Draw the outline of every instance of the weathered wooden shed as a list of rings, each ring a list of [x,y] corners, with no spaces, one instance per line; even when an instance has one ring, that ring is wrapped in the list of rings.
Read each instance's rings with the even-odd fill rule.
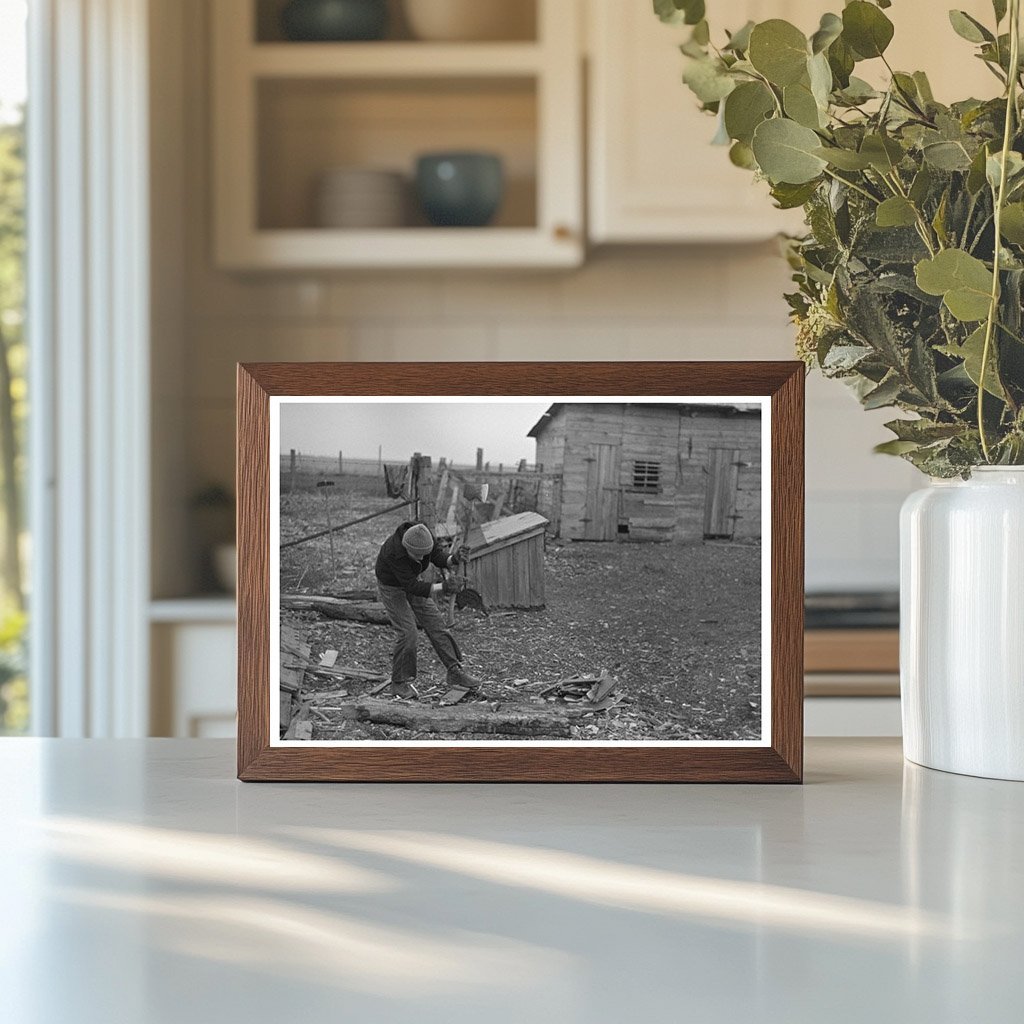
[[[467,577],[470,585],[480,592],[489,608],[507,608],[540,609],[545,605],[544,578],[544,534],[549,520],[535,512],[524,512],[475,526],[468,535]]]
[[[543,490],[537,508],[551,519],[556,535],[572,540],[682,540],[756,538],[761,534],[761,412],[759,406],[682,403],[572,403],[554,403],[528,434],[536,439],[537,459],[545,474],[555,473]]]

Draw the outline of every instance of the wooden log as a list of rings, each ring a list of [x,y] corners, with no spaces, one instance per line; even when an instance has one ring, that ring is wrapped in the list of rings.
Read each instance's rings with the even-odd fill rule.
[[[376,602],[378,597],[377,591],[373,589],[358,589],[356,590],[339,591],[326,595],[339,600],[352,601],[363,601]]]
[[[374,602],[356,601],[346,601],[328,597],[311,595],[281,595],[281,608],[286,609],[304,611],[312,611],[327,618],[381,625],[389,625],[390,621],[382,605]]]
[[[523,736],[565,737],[569,735],[570,721],[579,717],[579,713],[565,708],[546,705],[503,705],[500,711],[495,711],[487,704],[460,704],[446,707],[417,703],[402,703],[365,697],[332,711],[334,718],[396,726],[416,731],[451,735],[469,733]]]

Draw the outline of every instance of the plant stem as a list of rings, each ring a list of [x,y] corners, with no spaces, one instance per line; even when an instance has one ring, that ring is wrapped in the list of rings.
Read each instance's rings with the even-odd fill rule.
[[[986,462],[991,463],[992,456],[984,420],[984,403],[986,376],[991,355],[993,335],[998,315],[1001,264],[1002,214],[1006,196],[1008,158],[1013,137],[1013,129],[1016,118],[1016,95],[1018,83],[1020,48],[1019,31],[1020,0],[1010,0],[1009,20],[1010,50],[1010,72],[1008,76],[1005,119],[998,190],[995,197],[993,270],[989,312],[986,324],[978,387],[978,420],[980,441]]]
[[[877,206],[880,201],[879,199],[857,184],[839,176],[827,168],[825,168],[824,173],[834,180],[850,188],[864,196]]]
[[[891,175],[882,175],[883,180],[887,181],[897,194],[908,202],[912,208],[917,222],[917,232],[928,250],[931,256],[935,257],[936,251],[932,243],[931,229],[917,205],[911,201],[898,176],[898,172],[894,168]],[[936,237],[934,242],[942,248],[940,239]]]

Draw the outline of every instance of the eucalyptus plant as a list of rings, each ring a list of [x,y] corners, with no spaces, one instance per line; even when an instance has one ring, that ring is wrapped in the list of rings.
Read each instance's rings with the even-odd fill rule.
[[[785,243],[797,291],[787,296],[797,331],[797,349],[807,365],[850,385],[866,409],[893,407],[911,415],[886,424],[896,437],[877,450],[905,458],[932,477],[966,476],[980,464],[1024,464],[1024,141],[1020,113],[1020,0],[993,0],[992,22],[987,25],[960,11],[949,11],[951,26],[993,74],[996,96],[944,104],[936,100],[924,72],[894,70],[885,56],[895,30],[885,11],[891,0],[851,0],[839,14],[825,13],[810,37],[784,19],[750,22],[713,43],[703,0],[654,0],[655,13],[665,22],[691,25],[683,79],[707,112],[718,118],[717,142],[728,145],[731,161],[767,180],[779,208],[803,207],[808,232]],[[878,90],[856,75],[859,64],[880,61],[888,87]]]

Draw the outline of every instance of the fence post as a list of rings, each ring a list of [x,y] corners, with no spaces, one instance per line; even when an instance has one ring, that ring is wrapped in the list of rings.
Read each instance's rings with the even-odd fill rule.
[[[484,463],[483,456],[483,448],[478,447],[476,451],[476,469],[477,473],[482,472]]]
[[[343,452],[339,449],[338,456],[338,473],[339,477],[343,475],[344,471]]]
[[[296,473],[296,450],[291,448],[290,453],[290,493],[294,493]]]

